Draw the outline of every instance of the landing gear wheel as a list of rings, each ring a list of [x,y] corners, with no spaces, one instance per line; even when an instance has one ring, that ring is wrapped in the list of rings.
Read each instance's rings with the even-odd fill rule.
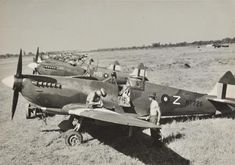
[[[66,132],[65,138],[65,142],[67,146],[75,146],[81,144],[83,141],[83,137],[81,133],[73,130],[70,130]]]
[[[26,119],[30,119],[31,117],[31,112],[28,108],[25,113],[26,117]]]
[[[31,119],[32,117],[32,112],[31,105],[29,103],[27,106],[26,112],[25,110],[26,119]]]

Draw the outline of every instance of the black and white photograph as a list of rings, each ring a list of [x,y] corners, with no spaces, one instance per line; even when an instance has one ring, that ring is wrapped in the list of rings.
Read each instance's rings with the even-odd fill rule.
[[[0,0],[0,165],[50,165],[54,164],[65,165],[130,165],[232,165],[235,161],[235,0]]]

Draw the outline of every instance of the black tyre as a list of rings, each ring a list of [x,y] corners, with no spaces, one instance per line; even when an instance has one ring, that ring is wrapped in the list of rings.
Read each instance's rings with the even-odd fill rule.
[[[66,132],[65,138],[65,142],[67,146],[75,146],[81,144],[83,142],[83,138],[81,133],[73,130],[70,130]]]
[[[26,109],[25,114],[26,115],[26,119],[31,119],[32,118],[31,113],[31,109],[27,108],[29,109]]]

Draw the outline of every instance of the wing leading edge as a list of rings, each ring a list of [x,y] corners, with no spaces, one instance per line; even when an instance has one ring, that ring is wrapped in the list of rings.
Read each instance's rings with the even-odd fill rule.
[[[138,119],[125,113],[122,114],[111,111],[104,108],[88,109],[81,108],[77,108],[77,109],[70,110],[67,112],[71,115],[75,115],[89,118],[106,122],[123,125],[139,127],[144,128],[160,128],[160,126],[158,126],[152,123]]]

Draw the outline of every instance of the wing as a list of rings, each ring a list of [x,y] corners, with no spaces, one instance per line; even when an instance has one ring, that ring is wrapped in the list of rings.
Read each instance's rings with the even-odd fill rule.
[[[126,113],[121,114],[104,108],[88,109],[81,108],[77,108],[78,109],[69,110],[68,112],[70,115],[74,115],[78,116],[85,117],[93,119],[111,123],[123,125],[139,127],[144,128],[160,128],[160,126],[158,126],[152,123],[145,121],[141,120]]]

